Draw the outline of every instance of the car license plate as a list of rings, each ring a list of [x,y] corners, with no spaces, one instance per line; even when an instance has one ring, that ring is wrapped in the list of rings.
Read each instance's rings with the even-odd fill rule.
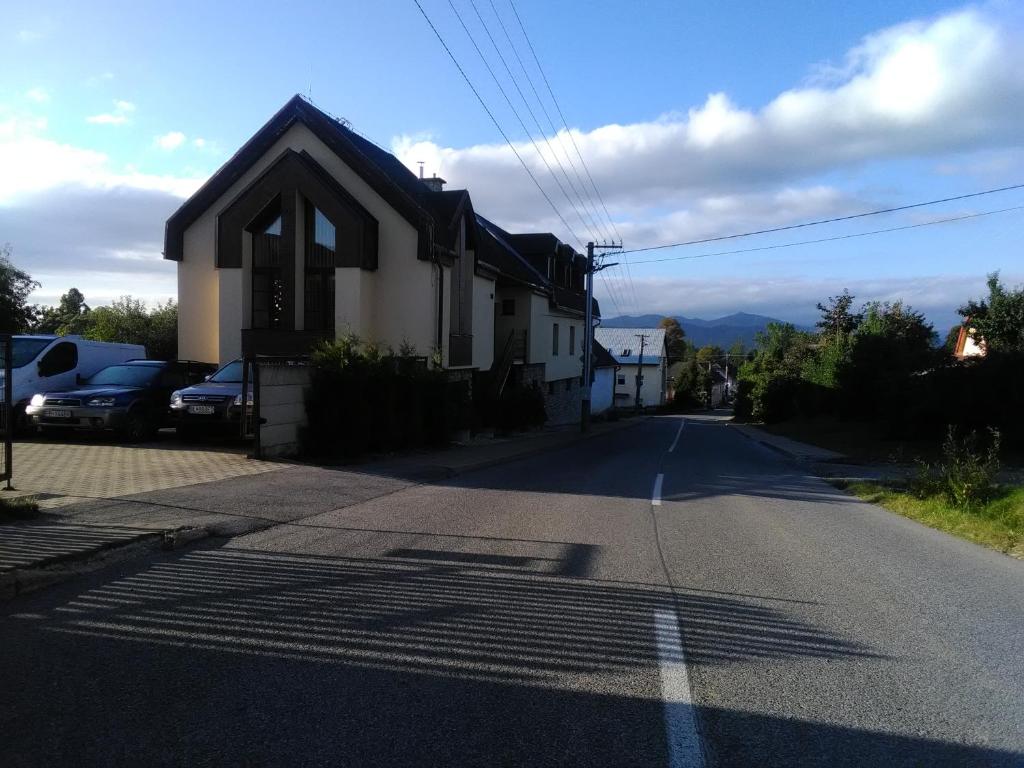
[[[71,410],[65,409],[45,409],[43,415],[47,418],[71,418],[72,414]]]
[[[208,405],[189,405],[187,411],[191,414],[207,415],[215,413],[215,409],[214,406]]]

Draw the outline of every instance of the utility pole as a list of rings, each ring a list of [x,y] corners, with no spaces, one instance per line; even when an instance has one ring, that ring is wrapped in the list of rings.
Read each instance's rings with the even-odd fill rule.
[[[607,245],[588,242],[587,249],[585,322],[583,346],[583,386],[581,392],[581,432],[589,432],[591,412],[592,368],[592,353],[594,333],[593,312],[593,277],[598,271],[616,264],[605,264],[595,267],[594,260],[594,252],[596,248],[613,249],[618,249],[622,247],[621,243],[617,245]],[[614,378],[613,380],[613,406],[614,404]]]
[[[643,356],[645,344],[648,334],[636,334],[636,337],[640,339],[640,347],[638,365],[635,388],[635,410],[639,413],[641,406],[641,401],[640,396],[643,373],[642,364],[643,366]]]

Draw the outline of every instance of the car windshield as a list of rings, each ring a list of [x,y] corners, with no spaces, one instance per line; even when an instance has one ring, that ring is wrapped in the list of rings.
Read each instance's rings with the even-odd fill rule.
[[[234,361],[226,365],[210,377],[207,381],[218,383],[242,383],[243,369],[243,363],[240,361]]]
[[[115,365],[103,369],[88,379],[88,385],[143,387],[152,384],[160,374],[161,368],[154,366]]]
[[[18,368],[23,367],[35,359],[43,349],[53,342],[53,338],[16,338],[12,340],[12,368]]]

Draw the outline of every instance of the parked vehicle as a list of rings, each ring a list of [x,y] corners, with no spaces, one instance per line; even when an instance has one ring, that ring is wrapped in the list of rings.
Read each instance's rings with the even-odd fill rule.
[[[25,412],[32,424],[43,430],[69,429],[97,431],[113,430],[126,439],[134,441],[152,438],[160,427],[170,423],[169,401],[171,393],[191,383],[200,381],[214,369],[213,365],[187,361],[171,361],[130,360],[124,363],[106,367],[71,389],[34,394]]]
[[[178,434],[184,438],[190,438],[202,434],[238,432],[243,405],[242,391],[243,379],[243,360],[234,360],[218,370],[202,382],[175,392],[171,396],[170,407]],[[246,406],[252,407],[252,388],[250,384]]]
[[[146,355],[145,347],[138,345],[102,342],[83,339],[79,336],[29,335],[17,335],[12,338],[12,401],[14,405],[16,424],[25,424],[25,407],[35,394],[65,389],[75,385],[79,379],[89,377],[106,367],[132,359],[144,359]],[[0,369],[0,402],[3,396],[3,371]]]

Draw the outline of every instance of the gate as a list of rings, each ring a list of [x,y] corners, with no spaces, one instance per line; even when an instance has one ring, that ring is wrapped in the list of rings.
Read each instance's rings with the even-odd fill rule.
[[[3,442],[2,449],[2,467],[0,467],[0,482],[5,482],[7,491],[12,489],[13,450],[13,438],[16,425],[13,397],[12,367],[13,361],[13,343],[11,334],[1,334],[0,339],[0,370],[3,374],[2,404],[0,404],[0,438]]]

